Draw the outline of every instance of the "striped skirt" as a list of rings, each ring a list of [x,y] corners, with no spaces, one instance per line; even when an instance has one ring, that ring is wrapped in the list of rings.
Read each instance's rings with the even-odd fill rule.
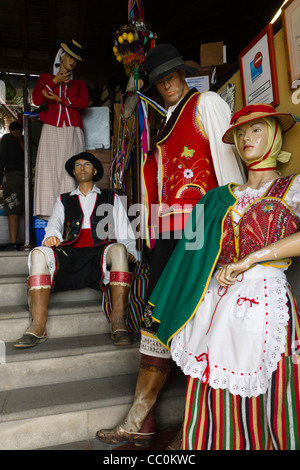
[[[80,127],[68,127],[64,125],[61,127],[55,127],[44,123],[42,130],[38,150],[35,173],[34,200],[34,216],[48,220],[51,215],[57,197],[62,193],[73,191],[77,185],[75,178],[73,178],[65,171],[65,162],[72,156],[84,151],[85,147],[83,131]]]
[[[300,357],[297,353],[300,345],[300,329],[299,314],[295,300],[290,292],[289,294],[291,315],[287,329],[286,351],[279,363],[277,370],[273,373],[268,391],[264,394],[257,397],[245,398],[238,395],[229,394],[228,390],[214,389],[207,384],[203,384],[200,380],[189,377],[187,388],[184,426],[183,435],[183,450],[287,450],[300,449],[300,419],[296,418],[300,416]]]

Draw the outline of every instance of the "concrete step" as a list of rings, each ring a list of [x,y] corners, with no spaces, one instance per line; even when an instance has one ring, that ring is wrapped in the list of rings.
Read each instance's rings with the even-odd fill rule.
[[[4,275],[0,274],[0,292],[1,306],[26,305],[27,301],[27,276],[17,274],[13,275]],[[56,292],[50,295],[50,303],[57,302],[68,302],[80,300],[94,300],[101,299],[101,293],[102,292],[88,288],[80,289],[68,291]]]
[[[103,378],[48,385],[37,387],[0,392],[1,421],[0,426],[0,450],[25,450],[36,449],[68,443],[93,439],[98,428],[110,428],[116,426],[124,417],[130,408],[133,401],[137,374],[129,374]],[[184,375],[176,371],[160,397],[157,408],[157,419],[162,426],[177,424],[183,416],[185,387],[186,381]]]
[[[49,339],[33,348],[23,349],[14,348],[12,343],[6,343],[6,362],[0,365],[0,390],[6,390],[38,386],[104,377],[134,373],[138,370],[140,361],[139,345],[140,337],[136,334],[132,335],[134,341],[132,345],[124,347],[116,347],[112,342],[108,333],[104,334]]]
[[[23,275],[27,275],[28,271],[27,262],[29,253],[24,251],[23,252],[19,251],[0,251],[1,275],[12,275],[16,274]]]
[[[58,302],[50,298],[50,302],[48,312],[49,316],[47,324],[47,330],[49,338],[104,333],[109,331],[109,324],[101,306],[101,300],[81,300],[79,297],[77,301],[62,302]],[[0,307],[0,340],[6,342],[10,342],[14,341],[21,336],[30,323],[31,319],[27,305],[10,305]]]

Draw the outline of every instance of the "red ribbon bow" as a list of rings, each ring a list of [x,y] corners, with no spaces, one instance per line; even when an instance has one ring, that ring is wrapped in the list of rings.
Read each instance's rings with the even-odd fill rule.
[[[205,353],[204,353],[198,356],[194,356],[197,361],[198,362],[202,362],[205,358],[207,362],[207,364],[202,376],[201,381],[203,384],[207,384],[208,382],[209,377],[210,373],[210,369],[208,353],[209,352]],[[208,347],[207,350],[208,352]]]
[[[259,305],[259,302],[258,302],[253,299],[248,298],[244,297],[242,297],[238,299],[237,302],[238,305],[242,305],[244,302],[249,301],[250,303],[250,307],[252,307],[252,304],[256,304]]]

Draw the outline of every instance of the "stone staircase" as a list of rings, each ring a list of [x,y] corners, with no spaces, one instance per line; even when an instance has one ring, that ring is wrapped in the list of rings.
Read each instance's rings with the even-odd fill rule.
[[[134,342],[132,346],[120,348],[115,347],[110,340],[108,323],[101,309],[101,293],[88,289],[51,294],[47,327],[49,339],[36,347],[23,350],[13,348],[13,342],[22,335],[30,320],[27,304],[26,282],[27,272],[27,252],[2,252],[0,254],[1,271],[0,280],[0,450],[28,450],[71,445],[79,441],[84,449],[86,442],[94,440],[96,431],[100,428],[113,427],[125,416],[132,402],[140,359],[139,346],[139,335],[134,335]],[[183,415],[185,379],[175,368],[169,385],[163,393],[157,408],[157,420],[159,426],[167,426],[179,423]],[[98,442],[97,448],[108,449],[112,448]]]

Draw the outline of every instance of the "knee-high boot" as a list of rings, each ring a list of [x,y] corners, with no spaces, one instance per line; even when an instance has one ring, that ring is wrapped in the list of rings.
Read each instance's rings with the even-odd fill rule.
[[[50,275],[34,275],[29,277],[29,286],[28,299],[29,308],[32,318],[32,324],[27,328],[22,337],[15,342],[14,347],[22,348],[35,346],[37,344],[46,340],[47,339],[46,330],[45,330],[48,317],[48,307],[50,296],[50,291],[51,287],[50,280]]]
[[[97,438],[107,443],[112,444],[125,441],[132,441],[135,445],[146,447],[151,445],[155,432],[154,406],[161,391],[164,386],[170,371],[170,359],[160,358],[149,356],[142,354],[141,363],[138,376],[133,404],[124,421],[113,429],[109,430],[99,430],[96,434]]]
[[[131,344],[132,340],[130,334],[127,329],[126,320],[128,312],[129,300],[129,296],[133,274],[128,272],[124,272],[112,271],[110,274],[110,285],[112,309],[110,317],[111,327],[111,337],[114,344],[118,346],[123,346]]]

